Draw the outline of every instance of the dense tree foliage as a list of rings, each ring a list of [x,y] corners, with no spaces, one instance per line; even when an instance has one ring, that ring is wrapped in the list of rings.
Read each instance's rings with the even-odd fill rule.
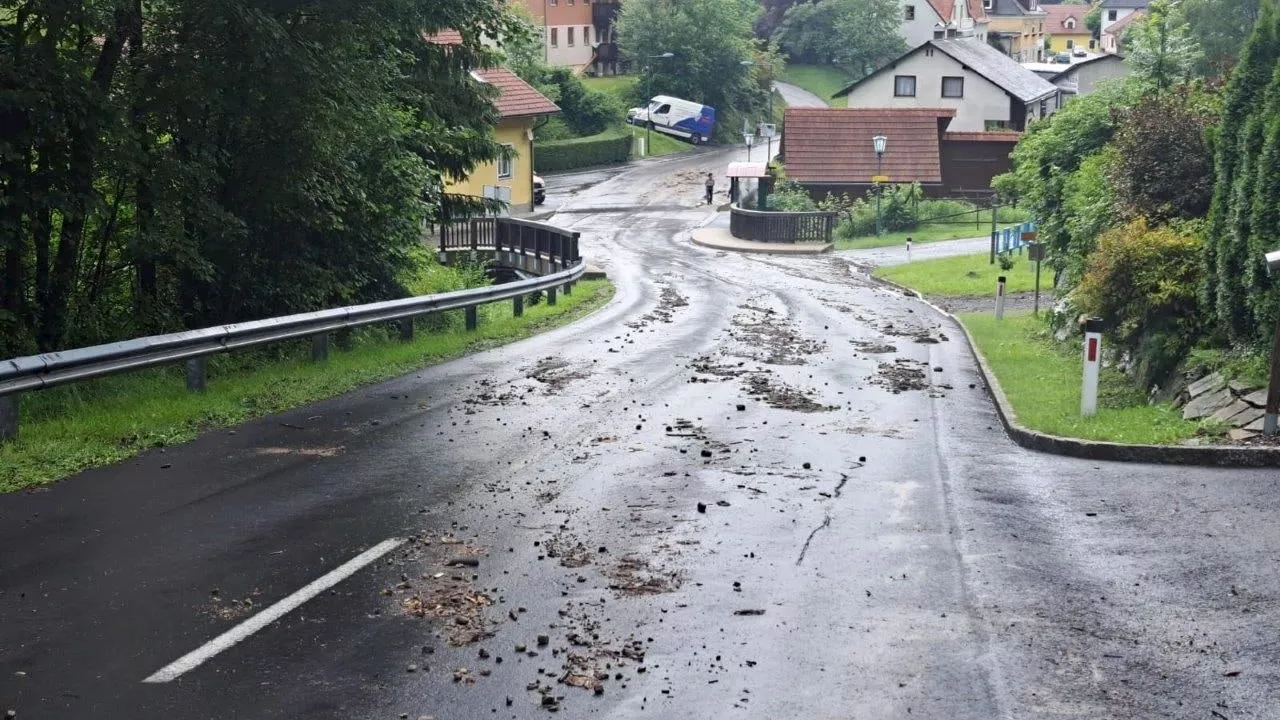
[[[1206,131],[1212,120],[1204,107],[1187,102],[1194,93],[1185,90],[1173,96],[1153,97],[1132,107],[1119,110],[1119,129],[1112,142],[1114,154],[1109,173],[1110,184],[1120,211],[1127,217],[1143,217],[1155,223],[1164,223],[1171,220],[1201,218],[1208,211],[1213,185],[1213,160],[1206,141]]]
[[[1234,64],[1244,41],[1249,35],[1259,15],[1261,0],[1181,0],[1180,7],[1190,26],[1191,32],[1201,48],[1202,53],[1197,69],[1200,74],[1212,77],[1225,76]]]
[[[1280,238],[1273,207],[1277,200],[1276,175],[1280,170],[1274,163],[1280,148],[1280,75],[1276,72],[1280,54],[1280,19],[1271,0],[1267,0],[1224,93],[1221,121],[1216,141],[1215,184],[1207,228],[1204,256],[1206,270],[1202,299],[1220,333],[1234,342],[1248,342],[1258,338],[1274,321],[1276,294],[1262,262],[1262,251],[1275,249]]]
[[[901,10],[896,0],[818,0],[798,4],[788,9],[774,37],[793,61],[841,66],[857,78],[866,75],[888,61],[902,54],[907,48],[900,32]]]
[[[1200,48],[1180,7],[1167,0],[1154,0],[1148,7],[1145,15],[1124,35],[1129,47],[1126,58],[1135,75],[1144,83],[1144,88],[1158,95],[1176,83],[1185,83],[1192,78],[1202,56]]]
[[[760,39],[770,39],[781,25],[786,12],[801,0],[761,0],[762,11],[755,24],[755,32]]]
[[[756,77],[757,48],[753,35],[753,25],[760,11],[760,5],[753,0],[628,0],[622,6],[617,22],[620,50],[646,80],[637,84],[639,93],[651,86],[653,92],[681,97],[715,107],[719,113],[717,132],[722,139],[733,139],[743,117],[759,117],[768,96]],[[673,57],[654,59],[669,52]]]
[[[470,69],[496,60],[482,36],[502,36],[508,18],[497,0],[368,0],[360,3],[314,0],[27,0],[4,3],[0,19],[0,357],[102,341],[149,332],[196,327],[401,294],[399,278],[420,244],[422,225],[440,211],[443,180],[499,153],[489,130],[495,121],[491,92],[472,79]],[[461,28],[463,45],[450,48],[423,41],[423,33]]]

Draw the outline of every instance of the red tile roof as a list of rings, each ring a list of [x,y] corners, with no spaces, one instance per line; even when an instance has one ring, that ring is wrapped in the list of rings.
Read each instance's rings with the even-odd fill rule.
[[[498,88],[500,93],[496,103],[501,118],[527,117],[559,113],[560,109],[556,104],[536,90],[513,72],[505,68],[491,68],[474,71],[473,75],[482,81],[493,85]]]
[[[988,131],[986,132],[945,132],[943,138],[945,140],[979,142],[994,142],[1017,143],[1023,134],[1016,131]]]
[[[954,0],[927,0],[943,23],[951,21],[954,8]],[[977,22],[984,22],[989,20],[987,13],[982,0],[965,0],[969,16]]]
[[[1075,5],[1059,4],[1057,5],[1041,5],[1039,9],[1046,13],[1044,28],[1044,33],[1049,34],[1086,35],[1091,34],[1084,20],[1084,16],[1090,10],[1088,5]],[[1068,28],[1063,23],[1069,18],[1075,18],[1075,28]]]
[[[459,31],[446,29],[434,34],[424,34],[424,39],[428,42],[443,45],[457,45],[463,42],[462,34]]]
[[[783,150],[787,177],[802,184],[868,184],[877,172],[877,160],[871,139],[878,134],[886,136],[887,142],[880,173],[889,176],[891,182],[941,183],[939,143],[940,130],[955,116],[955,109],[788,108],[784,115]]]

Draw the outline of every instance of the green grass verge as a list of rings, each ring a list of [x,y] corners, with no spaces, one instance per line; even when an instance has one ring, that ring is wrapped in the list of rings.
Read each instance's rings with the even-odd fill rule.
[[[631,97],[632,89],[640,79],[638,75],[621,75],[619,76],[610,76],[596,77],[586,76],[581,78],[583,85],[589,89],[610,94],[624,102]]]
[[[978,221],[955,224],[927,224],[910,231],[889,232],[879,236],[871,235],[850,238],[836,237],[836,248],[841,250],[854,249],[866,249],[904,245],[907,237],[911,237],[914,244],[980,237],[990,237],[991,223],[991,215],[989,209],[978,212]],[[998,210],[997,229],[1003,229],[1026,221],[1027,212],[1011,207],[1003,207]]]
[[[1173,444],[1196,435],[1201,425],[1182,419],[1178,410],[1167,404],[1148,405],[1144,394],[1117,371],[1104,369],[1100,378],[1098,413],[1090,418],[1082,418],[1079,411],[1081,372],[1081,360],[1077,343],[1052,343],[1045,324],[1028,313],[1009,314],[1000,322],[989,314],[959,314],[986,359],[1022,425],[1030,429],[1061,436],[1133,444]]]
[[[831,97],[850,83],[849,75],[839,68],[831,66],[806,65],[800,64],[788,64],[780,78],[784,82],[798,86],[811,92],[823,99],[830,106],[844,106],[843,101]]]
[[[211,358],[207,393],[186,393],[181,368],[159,368],[27,394],[23,399],[20,438],[0,445],[0,493],[52,482],[85,469],[114,463],[153,448],[187,442],[203,431],[235,425],[249,419],[305,405],[473,352],[509,343],[570,322],[603,305],[613,294],[613,285],[605,280],[578,282],[572,295],[560,295],[556,306],[526,304],[524,318],[513,318],[508,301],[481,306],[479,330],[470,333],[461,328],[460,310],[422,322],[419,327],[444,326],[433,332],[421,331],[409,344],[390,339],[386,330],[370,328],[358,333],[347,350],[332,348],[327,363],[309,363],[306,343],[278,345],[275,359],[252,353]]]
[[[1006,276],[1006,291],[1010,293],[1033,291],[1036,264],[1014,254],[1015,266],[1009,271],[1002,270],[999,264],[990,264],[987,252],[913,262],[900,265],[880,267],[873,272],[874,276],[888,279],[916,290],[928,297],[971,297],[994,296],[998,276]],[[1042,268],[1042,290],[1046,290],[1052,279],[1052,272]]]

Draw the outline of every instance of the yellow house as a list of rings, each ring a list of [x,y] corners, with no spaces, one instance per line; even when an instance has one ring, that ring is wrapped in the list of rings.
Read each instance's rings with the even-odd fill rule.
[[[1050,52],[1074,51],[1077,47],[1091,51],[1098,51],[1097,42],[1083,20],[1091,8],[1086,5],[1043,5],[1039,8],[1046,13],[1044,24]]]
[[[472,77],[478,82],[490,84],[499,90],[495,103],[500,117],[495,130],[497,141],[506,146],[510,152],[495,162],[479,164],[465,179],[446,182],[445,193],[503,200],[512,208],[534,209],[533,186],[534,124],[538,117],[560,113],[559,107],[510,70],[498,67],[472,71]],[[447,30],[425,38],[430,42],[445,45],[461,43],[462,37],[457,31]]]
[[[989,19],[988,36],[1002,51],[1018,62],[1039,62],[1044,60],[1045,14],[1037,0],[984,0]]]
[[[496,104],[500,118],[496,128],[496,139],[511,150],[510,155],[495,162],[478,165],[465,180],[447,183],[446,188],[447,193],[505,200],[512,208],[533,208],[533,131],[536,118],[560,112],[559,107],[514,73],[504,68],[477,69],[472,74],[478,81],[494,85],[500,91]]]

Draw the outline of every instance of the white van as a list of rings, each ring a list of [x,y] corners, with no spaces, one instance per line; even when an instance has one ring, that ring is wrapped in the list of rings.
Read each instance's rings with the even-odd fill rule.
[[[652,129],[678,137],[687,139],[694,144],[707,142],[712,138],[716,114],[715,108],[678,98],[662,95],[653,97],[647,106],[635,108],[628,111],[627,122],[633,125],[642,126],[649,125]]]

